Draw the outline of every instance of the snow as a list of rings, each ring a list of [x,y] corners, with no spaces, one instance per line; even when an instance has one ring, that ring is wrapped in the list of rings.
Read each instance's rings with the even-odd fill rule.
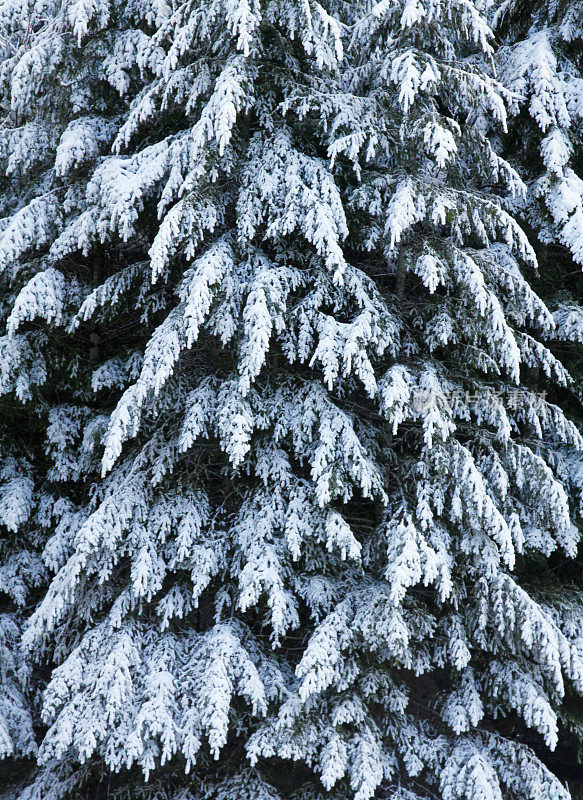
[[[2,778],[6,800],[66,800],[105,788],[112,799],[175,800],[319,800],[428,800],[570,800],[546,750],[570,754],[565,701],[583,695],[583,597],[570,581],[579,546],[583,437],[571,393],[579,391],[583,314],[571,274],[583,259],[583,179],[580,174],[583,79],[575,50],[583,34],[574,0],[553,17],[543,8],[525,22],[519,4],[465,0],[269,0],[64,0],[22,4],[0,3],[1,186],[0,191],[0,416],[0,756],[19,763]]]

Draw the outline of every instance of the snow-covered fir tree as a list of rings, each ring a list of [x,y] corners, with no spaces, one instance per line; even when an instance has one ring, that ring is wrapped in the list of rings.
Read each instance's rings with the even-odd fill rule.
[[[580,0],[561,3],[537,3],[528,8],[515,0],[504,0],[496,10],[493,19],[503,44],[496,54],[500,78],[515,95],[509,137],[506,148],[512,161],[520,165],[521,173],[529,185],[529,191],[522,202],[515,203],[515,211],[532,230],[538,239],[537,252],[544,292],[550,295],[556,323],[554,338],[560,341],[583,342],[583,315],[579,307],[583,285],[583,5]],[[581,387],[577,381],[576,389],[581,395]]]
[[[561,392],[556,396],[561,405],[582,421],[583,375],[581,368],[583,347],[583,4],[578,0],[560,3],[536,3],[531,5],[505,0],[494,11],[493,21],[502,45],[496,55],[500,78],[515,94],[508,134],[504,146],[513,163],[518,166],[529,187],[526,197],[514,205],[515,212],[531,231],[540,266],[539,288],[553,313],[556,325],[551,335],[553,349],[570,368],[574,379],[566,394]],[[574,505],[580,505],[583,492],[583,462],[581,455],[566,451],[557,465],[564,485],[572,495]],[[565,704],[561,712],[562,726],[569,740],[574,737],[580,752],[583,741],[583,720],[577,698]],[[557,585],[553,567],[546,564],[539,574],[540,583],[550,583],[556,601],[561,602],[563,590],[581,582],[581,567],[579,562],[573,567],[561,570],[565,587]]]
[[[530,224],[544,244],[564,247],[578,265],[583,265],[583,180],[581,176],[583,101],[583,73],[581,47],[583,36],[583,6],[580,0],[565,2],[536,2],[528,9],[516,0],[503,0],[493,18],[504,44],[495,55],[500,67],[500,78],[515,94],[514,111],[522,110],[520,124],[513,127],[519,135],[510,142],[512,159],[521,160],[525,177],[530,181],[531,189],[524,204]]]
[[[43,451],[27,473],[19,460],[5,479],[27,483],[38,522],[19,522],[36,532],[52,581],[26,622],[22,662],[45,677],[36,771],[12,798],[301,798],[423,800],[568,800],[569,791],[538,756],[555,748],[563,697],[583,694],[582,612],[575,594],[558,604],[532,585],[533,565],[575,556],[579,539],[566,491],[554,472],[563,452],[583,447],[576,426],[539,392],[532,373],[542,371],[551,385],[568,386],[570,376],[546,345],[557,324],[533,288],[536,254],[511,210],[528,188],[485,136],[490,126],[504,134],[514,97],[493,74],[493,38],[481,3],[468,0],[382,0],[378,3],[304,0],[1,0],[2,171],[6,174],[0,249],[5,332],[0,342],[2,390],[24,420],[36,420]]]
[[[0,718],[0,791],[7,790],[18,779],[30,773],[31,758],[37,753],[33,725],[35,715],[35,693],[28,659],[23,658],[20,645],[23,627],[27,614],[27,605],[31,594],[42,583],[45,576],[43,566],[38,553],[38,537],[31,535],[30,519],[35,516],[33,504],[34,488],[31,465],[25,454],[17,456],[6,441],[8,436],[5,428],[1,439],[2,465],[0,469]],[[3,407],[4,424],[6,429],[6,411]],[[12,429],[12,439],[19,437]]]
[[[55,501],[47,489],[43,459],[44,428],[37,403],[22,404],[23,397],[29,399],[32,381],[23,369],[14,384],[13,359],[18,358],[18,345],[0,334],[0,794],[15,787],[28,777],[37,748],[34,725],[38,718],[38,677],[32,676],[30,659],[25,658],[20,644],[25,622],[48,576],[40,554],[51,523],[51,509]],[[0,103],[0,112],[3,122],[0,128],[0,206],[1,228],[27,196],[19,197],[20,191],[30,194],[25,182],[21,182],[16,169],[9,169],[6,158],[12,137],[8,96],[3,93]],[[9,270],[2,272],[0,279],[0,323],[3,333],[19,287],[13,285]],[[13,30],[10,36],[0,36],[0,62],[4,63],[16,41],[12,39]]]

